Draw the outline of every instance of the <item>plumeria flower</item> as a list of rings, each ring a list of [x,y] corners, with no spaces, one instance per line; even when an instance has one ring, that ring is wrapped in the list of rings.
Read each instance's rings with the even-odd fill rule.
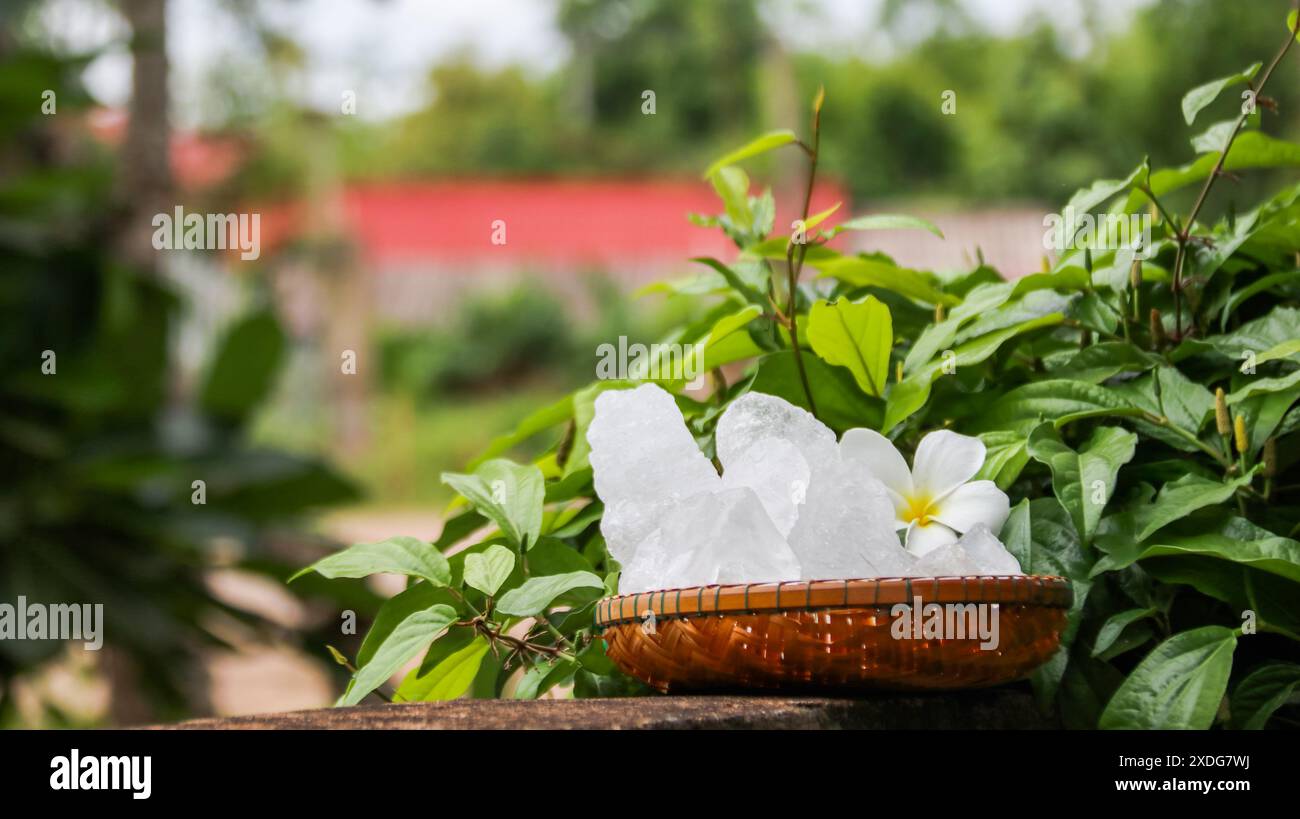
[[[873,430],[859,428],[846,431],[841,445],[848,456],[868,465],[874,477],[882,483],[894,505],[897,530],[906,529],[905,547],[917,557],[951,543],[977,524],[983,523],[994,533],[998,533],[1009,515],[1009,498],[990,480],[969,481],[983,465],[987,449],[979,439],[945,430],[932,431],[922,439],[916,451],[913,466],[910,470],[904,458],[887,438]]]

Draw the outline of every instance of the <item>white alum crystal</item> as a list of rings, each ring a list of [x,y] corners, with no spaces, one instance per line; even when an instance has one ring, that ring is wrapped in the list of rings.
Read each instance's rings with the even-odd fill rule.
[[[696,445],[672,396],[653,383],[628,390],[603,392],[595,401],[595,415],[587,433],[596,492],[606,506],[601,527],[611,554],[625,567],[632,559],[639,544],[656,531],[667,511],[684,498],[721,489],[720,477]]]
[[[753,490],[781,537],[787,537],[800,515],[800,509],[805,502],[811,475],[808,462],[792,442],[778,438],[765,438],[756,442],[726,466],[722,478],[723,486],[729,489],[746,487]]]
[[[903,547],[896,529],[895,501],[877,478],[871,448],[837,443],[835,433],[807,412],[775,396],[750,392],[733,402],[718,421],[715,441],[722,477],[700,451],[671,395],[652,383],[634,389],[602,393],[595,402],[595,416],[587,435],[596,491],[606,506],[601,527],[611,554],[622,564],[621,594],[703,585],[856,578],[1021,573],[1018,564],[986,526],[977,523],[957,542],[932,550],[919,559]]]
[[[959,539],[959,544],[978,568],[980,574],[1009,575],[1019,575],[1023,573],[1017,559],[1011,554],[997,537],[984,524],[977,524]]]

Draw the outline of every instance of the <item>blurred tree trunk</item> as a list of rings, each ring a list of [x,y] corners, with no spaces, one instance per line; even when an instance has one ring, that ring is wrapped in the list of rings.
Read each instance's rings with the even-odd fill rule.
[[[157,254],[152,245],[154,214],[171,211],[172,180],[169,161],[168,64],[166,49],[166,0],[120,0],[121,9],[132,31],[131,50],[133,61],[132,91],[126,136],[119,150],[119,170],[115,194],[118,217],[118,249],[129,263],[145,271],[157,272]]]
[[[131,30],[132,89],[127,130],[119,151],[114,197],[116,255],[131,267],[150,276],[160,274],[158,252],[152,246],[153,217],[160,212],[170,213],[174,205],[170,160],[170,140],[166,14],[166,0],[120,0],[119,6]],[[109,720],[114,725],[138,725],[157,718],[155,706],[142,692],[141,671],[129,653],[107,645],[103,652],[101,667],[110,687]],[[187,693],[192,711],[210,714],[206,674],[197,667]]]

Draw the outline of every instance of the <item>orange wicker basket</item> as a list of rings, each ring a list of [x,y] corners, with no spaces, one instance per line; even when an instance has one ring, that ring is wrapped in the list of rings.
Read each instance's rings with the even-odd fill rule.
[[[1050,659],[1057,649],[1073,594],[1067,580],[1044,575],[811,581],[688,588],[613,597],[598,602],[594,622],[602,628],[608,656],[627,673],[662,691],[759,689],[844,690],[882,689],[927,690],[985,687],[1019,679]],[[998,643],[992,648],[971,629],[964,632],[909,632],[895,621],[903,615],[899,603],[912,607],[919,597],[923,613],[937,611],[926,604],[986,604],[986,623],[996,616]],[[969,622],[954,605],[938,610],[959,612],[948,623]]]

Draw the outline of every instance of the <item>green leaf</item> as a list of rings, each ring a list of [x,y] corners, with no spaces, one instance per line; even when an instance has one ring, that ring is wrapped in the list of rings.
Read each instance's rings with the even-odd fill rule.
[[[1179,361],[1190,356],[1212,351],[1235,361],[1242,361],[1246,353],[1255,353],[1257,362],[1259,353],[1269,351],[1294,339],[1295,328],[1300,325],[1300,309],[1280,305],[1261,317],[1244,323],[1230,333],[1185,341],[1173,352],[1172,359]]]
[[[859,387],[869,395],[881,397],[888,381],[890,352],[893,344],[892,320],[888,307],[873,296],[868,296],[863,300],[855,302],[844,299],[831,303],[820,301],[812,305],[809,315],[808,338],[815,353],[829,364],[846,367],[853,375]]]
[[[355,705],[368,694],[391,677],[407,662],[448,629],[457,619],[456,609],[444,604],[435,604],[429,608],[411,613],[399,622],[375,648],[373,654],[365,664],[361,665],[339,702],[343,706]]]
[[[1197,434],[1214,411],[1214,398],[1208,389],[1184,376],[1177,368],[1170,366],[1162,366],[1155,371],[1155,382],[1158,387],[1160,414],[1167,418],[1171,423],[1193,434]]]
[[[537,665],[529,669],[520,680],[513,693],[513,699],[535,699],[557,685],[565,683],[578,669],[578,664],[571,660],[561,659],[550,665]]]
[[[1137,511],[1136,522],[1141,527],[1134,536],[1136,542],[1143,542],[1165,526],[1183,518],[1198,509],[1219,504],[1231,498],[1238,489],[1249,484],[1253,475],[1252,471],[1225,483],[1190,474],[1164,485],[1154,503],[1141,506]]]
[[[978,436],[985,445],[986,449],[985,461],[980,470],[971,480],[992,480],[1004,491],[1014,482],[1028,461],[1027,437],[1017,432],[998,430],[982,433]]]
[[[1002,306],[1016,291],[1017,285],[1010,282],[997,282],[979,285],[972,289],[960,304],[952,308],[947,318],[943,321],[927,326],[908,352],[904,362],[904,372],[910,374],[929,362],[945,348],[952,344],[964,324]]]
[[[553,521],[547,534],[556,538],[565,538],[574,537],[585,531],[591,524],[600,520],[603,514],[604,508],[603,504],[598,501],[593,501],[579,508],[572,507]],[[532,548],[530,553],[543,543],[544,539]]]
[[[1052,419],[1058,428],[1071,421],[1087,417],[1124,413],[1137,410],[1117,397],[1112,390],[1084,382],[1065,379],[1051,379],[1043,381],[1032,382],[1007,393],[976,419],[976,428],[980,430],[1006,429],[1020,431],[1027,435],[1044,420]]]
[[[1207,626],[1178,634],[1165,641],[1144,658],[1123,683],[1107,705],[1100,721],[1100,728],[1173,729],[1206,729],[1211,726],[1227,687],[1237,640],[1236,631],[1220,626]]]
[[[1090,542],[1106,503],[1113,493],[1119,468],[1132,459],[1136,449],[1137,435],[1117,427],[1097,427],[1078,453],[1064,443],[1053,423],[1047,422],[1038,426],[1028,438],[1028,451],[1031,457],[1047,465],[1052,472],[1054,493],[1064,508],[1068,511],[1083,542]]]
[[[1290,408],[1300,397],[1300,382],[1286,389],[1275,392],[1265,391],[1248,397],[1238,402],[1229,402],[1244,419],[1250,439],[1250,451],[1252,458],[1256,455],[1269,437],[1274,435],[1284,418],[1290,417],[1290,423],[1300,420],[1300,416],[1287,416]]]
[[[1074,305],[1074,313],[1079,322],[1085,327],[1105,335],[1113,334],[1118,325],[1121,317],[1119,312],[1101,292],[1092,291],[1079,298]]]
[[[379,647],[403,621],[413,614],[428,609],[436,604],[446,605],[456,608],[459,603],[448,587],[433,586],[426,582],[417,582],[382,603],[357,652],[356,664],[361,667],[368,663]]]
[[[882,402],[863,393],[850,373],[844,369],[829,365],[816,356],[804,351],[802,358],[816,405],[818,419],[839,433],[854,427],[878,427],[882,413]],[[750,390],[780,397],[799,407],[811,410],[799,376],[793,351],[783,350],[763,357],[759,362],[758,372],[750,386]]]
[[[1220,331],[1226,329],[1230,317],[1237,308],[1247,300],[1259,293],[1279,286],[1294,282],[1296,278],[1296,271],[1289,270],[1275,273],[1264,276],[1241,289],[1235,290],[1225,302],[1220,315]]]
[[[700,366],[700,372],[691,373],[692,376],[698,376],[722,365],[761,354],[762,350],[755,344],[749,334],[745,331],[752,322],[762,314],[762,309],[756,305],[748,305],[737,312],[724,316],[717,321],[707,335],[694,344],[703,345],[703,359]],[[681,379],[686,380],[686,372]]]
[[[1097,384],[1121,372],[1145,372],[1160,364],[1163,359],[1128,342],[1116,342],[1095,343],[1081,350],[1062,366],[1053,370],[1052,376]]]
[[[693,257],[691,261],[706,265],[721,275],[730,287],[744,298],[746,302],[761,308],[766,305],[766,300],[763,294],[751,286],[731,268],[716,259],[709,257]]]
[[[503,614],[521,617],[527,617],[539,614],[558,597],[568,591],[579,588],[605,589],[603,581],[593,573],[585,571],[576,571],[563,574],[529,578],[523,585],[504,594],[497,603],[497,611]]]
[[[1237,171],[1257,168],[1300,166],[1300,145],[1277,139],[1258,131],[1247,131],[1239,135],[1232,145],[1224,162],[1224,171]],[[1202,155],[1191,163],[1177,168],[1163,169],[1150,174],[1148,184],[1152,192],[1158,197],[1163,197],[1172,192],[1205,179],[1212,173],[1218,161],[1218,153]],[[1143,208],[1149,201],[1144,192],[1134,190],[1125,204],[1124,211],[1131,213]]]
[[[918,271],[904,268],[880,259],[861,256],[849,256],[816,263],[821,277],[833,277],[854,287],[878,287],[929,305],[939,304],[952,305],[959,303],[958,297],[942,292],[930,277]]]
[[[1236,524],[1236,528],[1229,527],[1224,531],[1193,534],[1175,534],[1162,530],[1144,543],[1139,543],[1130,535],[1119,534],[1098,538],[1098,548],[1107,553],[1094,568],[1094,575],[1122,568],[1140,560],[1164,556],[1195,555],[1211,557],[1252,567],[1300,582],[1300,542],[1264,532],[1250,524]]]
[[[1098,180],[1089,187],[1077,190],[1067,204],[1064,213],[1073,213],[1076,217],[1090,213],[1097,207],[1137,184],[1145,183],[1150,173],[1149,163],[1145,160],[1123,180]],[[1068,246],[1073,244],[1074,236],[1064,236]],[[1071,220],[1063,220],[1064,224]]]
[[[1273,378],[1261,378],[1253,379],[1245,386],[1229,394],[1226,400],[1229,405],[1234,405],[1258,394],[1266,394],[1284,392],[1300,384],[1300,370],[1296,370],[1285,376]]]
[[[515,566],[515,554],[509,549],[500,545],[493,545],[481,553],[466,555],[464,566],[464,582],[471,587],[480,591],[489,596],[493,596],[510,575]]]
[[[442,473],[442,481],[451,486],[471,503],[477,511],[491,519],[516,546],[525,549],[540,536],[542,525],[542,508],[545,491],[543,474],[533,465],[519,465],[504,459],[494,459],[484,463],[472,474]]]
[[[1062,576],[1069,580],[1073,591],[1073,599],[1066,626],[1061,635],[1061,648],[1049,663],[1034,674],[1033,683],[1041,702],[1050,702],[1054,697],[1068,663],[1070,648],[1077,634],[1082,611],[1092,586],[1090,575],[1093,560],[1079,540],[1077,532],[1068,514],[1056,499],[1050,497],[1023,501],[1012,510],[1001,536],[1008,549],[1017,559],[1026,574]]]
[[[1199,112],[1214,101],[1223,90],[1233,85],[1247,83],[1252,79],[1263,64],[1257,62],[1243,71],[1214,80],[1197,87],[1188,92],[1183,98],[1181,107],[1186,124],[1191,125]]]
[[[1157,609],[1151,608],[1135,608],[1113,614],[1105,621],[1099,631],[1090,656],[1101,657],[1112,646],[1130,624],[1152,616],[1157,613]]]
[[[929,232],[940,238],[944,238],[943,234],[939,228],[927,220],[917,217],[900,214],[871,214],[853,218],[843,222],[826,232],[827,237],[833,237],[844,231],[857,230],[921,229]]]
[[[797,137],[793,131],[787,130],[775,130],[763,134],[746,144],[724,155],[713,162],[706,170],[702,178],[707,179],[711,178],[724,167],[738,163],[744,160],[771,150],[797,141]]]
[[[1282,342],[1267,350],[1257,355],[1255,361],[1256,365],[1275,360],[1288,359],[1293,359],[1300,354],[1300,337]]]
[[[430,543],[413,537],[400,536],[381,541],[356,544],[342,551],[326,557],[299,571],[289,578],[290,582],[313,571],[327,578],[358,578],[379,573],[392,573],[421,578],[436,586],[444,586],[450,583],[451,575],[446,558]]]
[[[467,691],[477,675],[482,662],[489,649],[489,642],[479,634],[462,647],[449,654],[427,672],[421,673],[421,669],[413,669],[397,688],[395,699],[410,702],[444,701],[458,698]]]
[[[591,564],[578,550],[555,538],[548,537],[542,539],[526,556],[528,574],[535,576],[557,575],[592,570]]]
[[[933,380],[943,372],[944,360],[935,359],[901,382],[895,384],[888,393],[885,416],[881,429],[887,432],[921,408],[928,399]],[[952,361],[958,367],[969,366],[980,363],[992,356],[1006,341],[1021,334],[1058,324],[1065,319],[1059,312],[1037,318],[969,340],[954,349]]]
[[[805,235],[810,234],[812,230],[836,212],[841,206],[843,202],[836,202],[834,205],[808,217],[804,222],[804,227]]]
[[[273,312],[261,311],[240,319],[228,330],[212,363],[200,392],[199,402],[204,411],[230,421],[242,420],[270,394],[284,352],[285,344],[284,334]]]
[[[733,226],[742,230],[746,229],[753,223],[753,214],[749,206],[748,192],[750,185],[748,175],[741,168],[728,166],[719,168],[717,172],[709,177],[711,183],[723,202],[727,217]]]
[[[1289,700],[1300,684],[1300,665],[1292,663],[1274,662],[1265,664],[1254,670],[1236,686],[1230,699],[1230,726],[1236,729],[1255,730],[1263,729],[1274,712]]]
[[[1220,153],[1227,147],[1229,139],[1237,132],[1237,118],[1216,122],[1190,140],[1193,150],[1198,153]],[[1260,121],[1259,108],[1248,118],[1241,128],[1258,127]]]

